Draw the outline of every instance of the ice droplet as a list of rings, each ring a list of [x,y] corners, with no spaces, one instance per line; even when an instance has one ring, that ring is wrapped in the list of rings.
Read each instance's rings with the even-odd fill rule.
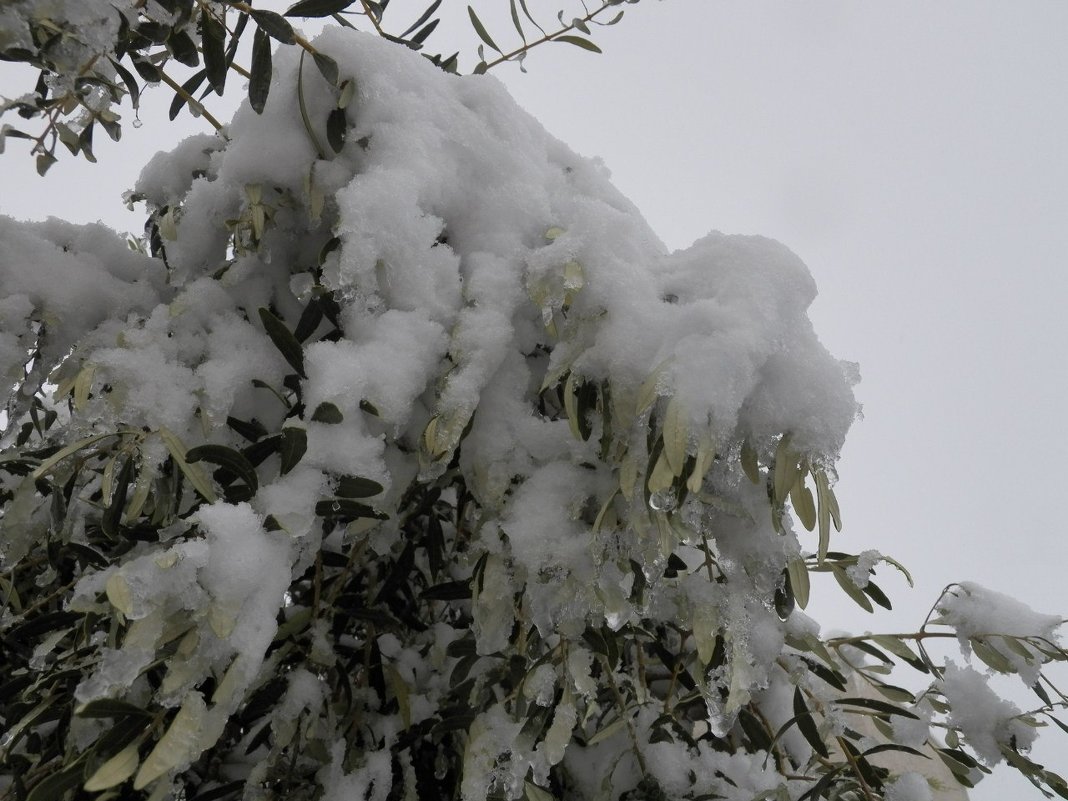
[[[660,490],[651,494],[648,502],[651,509],[658,511],[669,512],[674,511],[677,505],[677,499],[674,493],[668,489]]]
[[[132,126],[136,129],[141,128],[143,124],[139,117],[135,117],[135,118],[132,122]]]
[[[341,508],[341,503],[336,499],[331,506],[332,511],[336,512],[340,512]]]
[[[314,277],[308,273],[299,273],[292,276],[290,280],[290,290],[301,303],[307,303],[313,295],[315,283]]]
[[[435,764],[434,775],[437,780],[443,780],[448,772],[448,762],[444,755],[439,751],[435,758]]]
[[[733,727],[736,719],[736,715],[729,715],[725,713],[724,707],[720,704],[711,702],[707,702],[708,715],[707,722],[709,729],[713,736],[721,739],[727,736],[727,735]]]

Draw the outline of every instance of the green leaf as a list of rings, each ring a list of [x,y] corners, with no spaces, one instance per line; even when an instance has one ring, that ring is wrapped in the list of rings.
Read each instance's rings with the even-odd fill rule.
[[[323,402],[318,405],[313,413],[311,420],[328,424],[338,424],[343,422],[343,416],[341,412],[335,404],[328,402]]]
[[[296,44],[296,39],[293,28],[283,16],[271,11],[259,9],[250,9],[249,14],[260,29],[273,38],[284,44]]]
[[[590,40],[580,37],[572,35],[562,35],[556,37],[551,41],[568,43],[594,53],[602,53],[601,49]]]
[[[117,699],[103,698],[86,703],[75,710],[76,716],[86,718],[109,718],[132,717],[152,718],[152,713],[131,703]]]
[[[265,427],[257,420],[245,421],[229,415],[226,420],[227,426],[249,441],[253,443],[268,433]]]
[[[477,34],[483,42],[497,52],[503,54],[499,47],[497,46],[476,14],[473,8],[469,4],[468,8],[470,20]]]
[[[888,715],[895,715],[913,719],[919,719],[917,715],[894,704],[880,700],[860,697],[844,697],[834,699],[834,703],[842,705],[861,707],[884,713]]]
[[[874,601],[885,609],[892,610],[892,605],[890,600],[881,589],[873,582],[869,582],[862,591]]]
[[[301,17],[306,18],[323,17],[340,12],[352,5],[356,0],[302,0],[292,5],[283,15],[287,17]]]
[[[250,105],[258,113],[262,113],[269,93],[272,77],[272,56],[270,42],[266,33],[261,29],[257,29],[254,36],[248,93]]]
[[[197,48],[192,38],[184,31],[176,31],[172,28],[165,45],[175,59],[189,67],[198,67],[200,62]]]
[[[839,585],[857,604],[870,613],[874,611],[872,604],[867,597],[854,583],[849,577],[845,570],[836,564],[831,564],[832,572]]]
[[[223,95],[228,70],[225,55],[225,44],[226,30],[222,23],[205,7],[201,13],[201,35],[205,69],[209,83],[218,95]]]
[[[325,518],[338,518],[347,520],[358,519],[370,519],[387,520],[389,516],[365,504],[345,498],[336,498],[319,501],[316,505],[314,513]]]
[[[266,308],[259,308],[259,315],[266,332],[286,360],[303,379],[307,377],[304,371],[303,349],[299,341],[282,321]]]
[[[52,165],[56,163],[57,159],[55,156],[50,153],[40,153],[36,159],[36,170],[39,176],[44,176]]]
[[[168,116],[172,121],[176,118],[188,101],[188,96],[190,96],[196,91],[206,78],[206,71],[200,70],[184,83],[181,88],[185,91],[186,95],[176,93],[169,107]]]
[[[62,798],[68,791],[81,785],[84,778],[84,765],[78,760],[74,765],[56,773],[52,773],[35,785],[26,797],[26,801],[56,801]]]
[[[807,607],[810,595],[810,583],[808,569],[803,559],[799,557],[791,561],[787,567],[787,573],[790,585],[790,589],[799,607],[803,609]]]
[[[88,792],[97,792],[111,788],[124,782],[134,775],[139,765],[139,749],[137,743],[132,743],[101,765],[85,782],[84,789]]]
[[[329,56],[320,52],[314,52],[312,55],[316,65],[325,80],[333,86],[337,86],[339,79],[339,68],[335,60]]]
[[[757,455],[755,451],[750,444],[748,438],[742,442],[740,457],[743,471],[748,479],[754,484],[760,484],[760,476]]]
[[[421,45],[437,27],[439,23],[439,20],[433,20],[415,34],[409,41],[412,44]]]
[[[469,580],[447,582],[429,587],[421,593],[421,597],[425,600],[453,600],[468,599],[472,597],[471,581]]]
[[[161,437],[179,468],[195,489],[208,503],[213,503],[218,499],[210,482],[197,465],[190,465],[186,458],[186,448],[179,438],[167,429],[161,426],[159,432]]]
[[[443,0],[435,0],[412,25],[397,37],[404,40],[414,31],[424,24],[438,8]]]
[[[376,481],[367,478],[354,476],[344,476],[339,479],[336,495],[345,498],[361,498],[372,497],[380,494],[384,491],[384,487]]]
[[[515,28],[519,34],[524,44],[526,44],[526,37],[519,18],[515,0],[509,0],[511,17]]]
[[[281,433],[281,471],[283,475],[287,473],[301,461],[307,449],[307,433],[305,429],[297,426],[286,426]]]
[[[801,688],[796,687],[793,699],[793,709],[799,729],[811,747],[821,756],[825,758],[829,758],[829,752],[826,745],[820,736],[818,729],[805,703]]]
[[[32,474],[33,480],[38,480],[53,469],[58,463],[80,450],[87,447],[92,444],[108,437],[117,435],[113,433],[104,433],[90,436],[69,445],[58,451],[43,462],[36,468]]]
[[[258,477],[253,467],[246,457],[238,451],[226,446],[215,444],[207,444],[190,449],[186,455],[187,462],[194,463],[200,461],[206,461],[220,466],[231,472],[245,483],[253,494],[258,490]]]
[[[533,18],[529,11],[525,0],[520,0],[520,5],[526,17],[543,35],[547,36],[545,29]]]
[[[343,149],[345,141],[348,125],[345,110],[340,108],[335,108],[329,114],[327,120],[327,140],[334,152],[338,153]]]
[[[116,539],[119,535],[119,526],[127,497],[128,487],[134,471],[135,459],[131,454],[126,460],[116,480],[116,485],[106,511],[101,520],[101,527],[105,534]]]

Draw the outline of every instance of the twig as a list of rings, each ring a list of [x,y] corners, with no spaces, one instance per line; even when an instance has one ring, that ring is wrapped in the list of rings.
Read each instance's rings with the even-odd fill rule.
[[[485,62],[484,72],[501,63],[511,60],[537,46],[553,40],[557,37],[565,34],[569,31],[578,29],[577,24],[573,23],[530,43],[526,43],[522,46],[489,62]],[[605,2],[601,7],[581,18],[577,18],[577,22],[585,23],[593,21],[596,16],[613,6]]]

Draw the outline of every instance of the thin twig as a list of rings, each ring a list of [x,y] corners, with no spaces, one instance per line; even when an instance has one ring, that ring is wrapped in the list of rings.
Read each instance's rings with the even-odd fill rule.
[[[553,40],[569,31],[577,30],[579,26],[573,23],[539,39],[522,46],[489,62],[485,62],[485,72],[501,63],[511,60],[537,46]],[[596,16],[613,6],[605,2],[603,6],[575,21],[584,23],[593,21]]]

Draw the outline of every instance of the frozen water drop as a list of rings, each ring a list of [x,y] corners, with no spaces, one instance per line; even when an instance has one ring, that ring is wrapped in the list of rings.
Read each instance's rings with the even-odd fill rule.
[[[308,273],[300,273],[292,276],[290,280],[290,288],[292,292],[301,303],[307,303],[313,295],[315,283],[314,277]]]
[[[677,499],[674,493],[670,490],[661,490],[652,493],[649,499],[649,507],[656,511],[670,512],[674,511],[677,505]]]
[[[733,727],[736,720],[736,715],[727,715],[724,708],[721,704],[707,702],[708,713],[707,724],[712,735],[717,738],[725,738]]]
[[[340,512],[341,508],[341,503],[336,499],[331,506],[332,511],[336,512]]]
[[[132,122],[132,126],[136,129],[142,128],[143,123],[139,117],[135,117],[135,118]]]
[[[436,779],[440,780],[444,779],[448,772],[448,761],[440,751],[435,758],[435,764],[434,775]]]

